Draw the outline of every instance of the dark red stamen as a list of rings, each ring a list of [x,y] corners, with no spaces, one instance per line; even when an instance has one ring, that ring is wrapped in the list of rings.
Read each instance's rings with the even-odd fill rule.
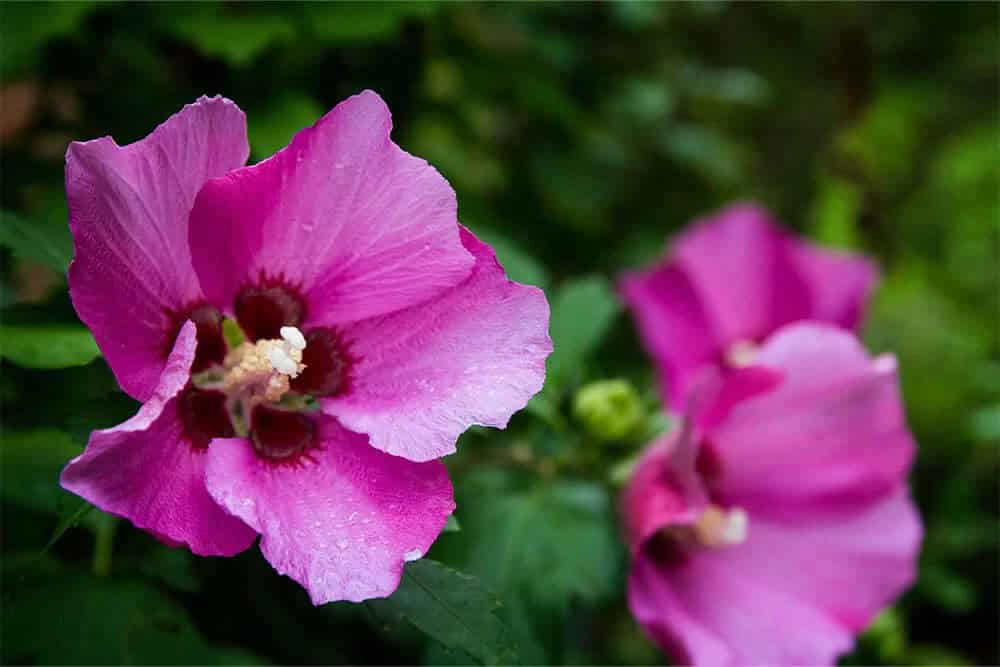
[[[262,285],[245,287],[237,296],[235,302],[235,315],[240,326],[251,341],[279,338],[281,326],[297,326],[305,315],[303,302],[294,290],[282,285]]]
[[[316,433],[316,423],[304,413],[284,410],[262,404],[253,408],[250,424],[250,434],[255,450],[264,457],[278,461],[286,461],[302,453],[312,446]]]
[[[351,358],[347,351],[347,347],[342,338],[336,330],[331,328],[316,328],[305,333],[306,347],[303,351],[302,361],[306,368],[290,382],[293,391],[314,396],[332,396],[344,391],[348,383]]]
[[[206,448],[212,438],[233,437],[235,433],[226,406],[226,396],[221,391],[205,390],[189,386],[181,394],[178,401],[178,408],[185,435],[195,448]]]

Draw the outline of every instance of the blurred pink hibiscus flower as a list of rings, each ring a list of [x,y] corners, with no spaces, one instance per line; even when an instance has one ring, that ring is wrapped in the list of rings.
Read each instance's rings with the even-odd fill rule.
[[[657,364],[661,383],[671,408],[683,412],[693,379],[704,365],[713,365],[723,372],[751,363],[757,347],[782,325],[801,320],[814,320],[853,330],[859,327],[867,300],[877,280],[877,268],[866,258],[824,249],[795,238],[780,229],[765,210],[753,204],[734,204],[703,220],[697,221],[675,241],[668,257],[654,267],[626,275],[619,285],[626,304],[633,310],[643,342]]]
[[[797,323],[782,328],[763,342],[750,365],[721,374],[706,366],[691,382],[691,409],[680,430],[649,446],[623,496],[623,519],[633,561],[627,588],[630,610],[652,638],[679,663],[703,665],[829,665],[852,647],[854,638],[914,580],[922,527],[905,482],[914,452],[899,394],[894,357],[870,358],[852,334],[827,324]]]
[[[111,429],[93,432],[86,450],[62,472],[63,487],[173,544],[182,544],[201,555],[232,555],[250,547],[260,533],[262,553],[277,570],[303,584],[315,603],[387,596],[397,587],[404,562],[426,554],[454,508],[452,487],[439,458],[454,451],[457,436],[472,423],[500,427],[543,385],[545,359],[550,351],[547,302],[540,290],[508,281],[492,250],[458,224],[455,193],[439,172],[390,141],[391,114],[379,95],[367,91],[344,101],[274,156],[249,168],[245,115],[232,101],[203,97],[173,116],[142,141],[120,147],[109,137],[70,145],[66,160],[66,185],[75,252],[68,279],[74,307],[92,332],[124,391],[144,403],[135,417]],[[225,317],[233,318],[247,338],[241,345],[227,344]]]

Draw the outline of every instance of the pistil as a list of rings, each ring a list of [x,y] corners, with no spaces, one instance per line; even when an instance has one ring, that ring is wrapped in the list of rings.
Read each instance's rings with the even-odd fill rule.
[[[253,343],[245,342],[227,355],[224,364],[225,371],[222,382],[222,389],[228,395],[244,402],[244,414],[248,413],[250,408],[262,401],[271,402],[279,401],[290,389],[290,380],[296,378],[305,368],[302,357],[306,344],[304,336],[297,328],[285,326],[280,329],[281,339],[261,339]]]

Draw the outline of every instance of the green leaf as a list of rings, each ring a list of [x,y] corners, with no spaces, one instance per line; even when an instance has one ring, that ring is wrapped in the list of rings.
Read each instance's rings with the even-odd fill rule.
[[[296,132],[315,123],[323,114],[323,108],[314,100],[302,94],[292,93],[280,97],[261,109],[249,114],[250,118],[248,130],[252,152],[256,158],[263,159],[270,156],[288,144]]]
[[[459,502],[464,509],[462,553],[458,555],[463,569],[481,578],[485,585],[498,592],[505,605],[503,615],[512,628],[526,663],[549,662],[553,656],[540,653],[539,639],[551,639],[551,626],[562,623],[573,599],[594,603],[607,598],[619,590],[623,571],[623,553],[619,545],[614,511],[604,487],[592,482],[566,480],[520,488],[516,480],[505,473],[487,470],[467,479],[460,489],[460,499],[467,498],[471,502]]]
[[[600,599],[614,592],[621,562],[615,531],[614,514],[605,490],[599,485],[589,482],[568,480],[480,501],[475,518],[475,537],[469,563],[471,572],[483,572],[486,583],[501,591],[516,587],[526,591],[531,602],[550,607],[563,607],[573,595],[588,601]],[[472,519],[468,519],[465,527],[470,531]]]
[[[566,283],[556,292],[551,302],[550,334],[553,342],[553,352],[548,360],[547,370],[549,381],[562,382],[572,375],[577,373],[591,351],[601,342],[619,311],[618,301],[607,279],[596,275]]]
[[[456,533],[461,531],[461,526],[459,522],[454,515],[450,515],[443,529],[443,532],[448,533]]]
[[[192,44],[204,54],[218,58],[238,67],[248,65],[259,55],[272,46],[293,40],[296,34],[295,24],[285,15],[271,12],[261,12],[259,7],[248,7],[244,10],[228,11],[228,7],[217,5],[194,5],[194,11],[178,12],[171,18],[170,29],[174,35]]]
[[[53,531],[52,535],[42,550],[43,555],[49,551],[67,531],[92,516],[91,512],[97,508],[81,499],[76,499],[73,505],[67,505],[66,509],[61,512],[59,520]],[[90,522],[92,526],[97,523],[97,518],[94,521]]]
[[[90,332],[82,326],[70,325],[7,325],[0,328],[0,356],[24,367],[44,369],[54,369],[86,365],[100,356],[100,352]]]
[[[464,652],[479,664],[498,664],[515,662],[516,649],[511,640],[508,630],[496,613],[501,605],[497,597],[483,588],[479,580],[431,560],[422,559],[408,564],[404,571],[400,586],[392,596],[383,600],[374,600],[367,603],[376,615],[388,623],[407,622],[451,650]]]
[[[437,3],[418,0],[403,2],[381,2],[377,3],[361,2],[307,3],[301,6],[305,16],[307,26],[323,40],[329,43],[344,43],[374,41],[394,36],[405,21],[411,18],[424,18],[431,15],[436,9]]]
[[[3,24],[3,46],[0,50],[0,77],[7,82],[13,75],[22,74],[38,65],[41,47],[53,38],[70,33],[75,30],[86,15],[97,7],[96,2],[72,2],[40,3],[5,3],[2,10]]]
[[[18,257],[40,263],[61,273],[65,272],[73,253],[72,239],[65,217],[52,216],[42,219],[26,218],[6,210],[0,210],[0,245],[7,247]]]
[[[73,572],[36,567],[17,578],[16,585],[7,587],[3,600],[4,638],[2,648],[4,664],[68,664],[218,664],[232,661],[239,653],[213,647],[201,638],[181,605],[159,590],[136,581],[109,580]],[[38,632],[39,627],[51,628],[46,632]]]
[[[0,438],[0,478],[2,485],[0,493],[5,501],[12,502],[27,508],[47,512],[58,512],[65,504],[64,499],[69,497],[58,485],[59,472],[68,461],[80,453],[81,447],[66,433],[54,430],[41,430],[21,432],[4,431]]]

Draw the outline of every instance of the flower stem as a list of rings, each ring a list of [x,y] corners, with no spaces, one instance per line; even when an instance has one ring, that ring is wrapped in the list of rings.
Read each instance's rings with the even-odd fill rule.
[[[92,563],[92,570],[99,576],[110,576],[114,537],[117,521],[114,517],[103,515],[97,523]]]

